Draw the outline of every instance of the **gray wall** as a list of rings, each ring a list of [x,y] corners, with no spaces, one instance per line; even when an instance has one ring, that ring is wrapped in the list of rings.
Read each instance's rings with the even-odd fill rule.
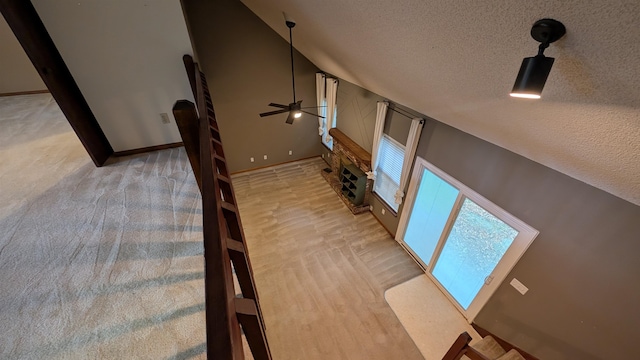
[[[543,359],[616,359],[636,357],[637,328],[640,323],[640,262],[637,255],[640,250],[640,207],[496,146],[438,122],[430,121],[425,129],[418,150],[418,154],[541,232],[501,286],[476,318],[476,323],[517,344]],[[514,277],[518,278],[531,290],[523,297],[507,283]]]
[[[292,100],[290,59],[288,42],[276,33],[239,1],[231,0],[210,1],[184,0],[183,4],[198,60],[207,77],[230,170],[236,172],[320,155],[323,150],[317,130],[318,124],[317,118],[307,115],[295,121],[293,125],[285,124],[286,114],[260,118],[257,114],[277,109],[266,106],[272,102],[288,105]],[[296,51],[294,52],[297,100],[303,99],[302,107],[316,106],[315,84],[315,74],[318,68]],[[296,43],[296,27],[293,31],[294,46]],[[251,157],[255,159],[254,163],[249,162]],[[269,159],[263,160],[265,154]],[[290,150],[294,153],[288,156]]]
[[[375,127],[377,107],[376,102],[386,100],[378,95],[340,78],[338,87],[337,104],[338,111],[337,118],[337,128],[370,153],[372,152],[373,133]],[[389,109],[386,119],[384,132],[403,145],[405,145],[412,120]],[[399,217],[375,195],[370,198],[372,211],[381,224],[392,234],[396,233]],[[402,105],[392,104],[401,110],[407,110]],[[330,152],[325,148],[325,156],[329,156]],[[399,211],[403,210],[401,205]]]
[[[376,103],[384,98],[347,81],[340,79],[339,81],[337,97],[337,128],[363,148],[371,153],[373,137],[376,119]]]
[[[29,59],[6,22],[4,17],[0,16],[0,49],[2,49],[0,57],[0,94],[45,90],[47,89],[45,85]]]
[[[359,145],[369,152],[372,150],[373,134],[375,126],[377,107],[376,102],[385,100],[384,98],[367,90],[340,78],[339,80],[337,99],[337,128]],[[407,138],[411,123],[410,119],[389,109],[386,119],[384,132],[402,144],[405,144]],[[401,110],[407,109],[401,105],[391,104]]]
[[[372,143],[376,117],[376,102],[384,100],[382,97],[345,80],[339,79],[338,91],[336,100],[337,112],[337,128],[355,142],[371,154]],[[323,146],[323,151],[322,155],[327,159],[331,157],[331,152],[328,148]],[[335,77],[336,76],[327,73],[327,76]]]
[[[640,259],[640,207],[537,163],[449,126],[426,117],[427,122],[421,136],[417,154],[538,230],[540,234],[476,318],[475,322],[543,359],[603,359],[636,358],[636,333],[640,320]],[[399,219],[387,210],[385,215],[380,214],[385,205],[374,197],[372,203],[374,216],[392,233],[396,232]],[[408,119],[390,112],[386,131],[403,144],[406,133],[401,122],[408,124]],[[338,117],[338,127],[355,140],[373,135],[354,131],[360,127],[347,122],[361,120]],[[507,283],[515,276],[531,290],[525,295],[521,295]],[[358,90],[356,95],[366,99],[378,96]],[[342,87],[347,81],[340,80]]]

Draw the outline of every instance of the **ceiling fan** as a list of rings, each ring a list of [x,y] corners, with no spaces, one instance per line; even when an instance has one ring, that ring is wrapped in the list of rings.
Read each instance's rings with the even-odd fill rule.
[[[293,124],[294,119],[300,118],[304,113],[318,117],[323,118],[326,117],[304,110],[301,106],[302,100],[296,101],[294,68],[292,34],[292,29],[296,24],[294,20],[288,17],[285,12],[285,25],[289,28],[290,42],[291,73],[292,75],[293,102],[287,105],[275,103],[270,103],[269,106],[279,108],[278,110],[268,112],[260,113],[260,117],[264,117],[289,112],[288,116],[286,120],[286,124]],[[307,107],[311,109],[316,107]]]

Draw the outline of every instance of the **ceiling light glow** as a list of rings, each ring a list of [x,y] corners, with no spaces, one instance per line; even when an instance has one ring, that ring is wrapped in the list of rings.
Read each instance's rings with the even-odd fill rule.
[[[542,97],[539,95],[535,94],[517,93],[511,92],[510,95],[512,97],[520,98],[535,99],[539,99]]]

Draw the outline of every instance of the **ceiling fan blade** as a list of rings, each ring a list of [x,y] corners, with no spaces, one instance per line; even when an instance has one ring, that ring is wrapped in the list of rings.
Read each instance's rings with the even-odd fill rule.
[[[294,112],[289,112],[289,114],[286,120],[286,123],[289,124],[293,124],[295,116],[294,118]]]
[[[301,109],[305,109],[320,108],[325,108],[328,106],[311,106],[309,107],[301,107]]]
[[[320,115],[309,112],[304,110],[300,110],[301,112],[314,116],[321,118],[325,118],[325,117]]]
[[[279,114],[284,113],[289,111],[288,107],[287,109],[278,110],[269,112],[267,112],[259,114],[261,116],[259,117],[264,117]]]
[[[267,106],[277,107],[279,108],[288,109],[289,106],[287,105],[279,104],[275,103],[271,103]]]

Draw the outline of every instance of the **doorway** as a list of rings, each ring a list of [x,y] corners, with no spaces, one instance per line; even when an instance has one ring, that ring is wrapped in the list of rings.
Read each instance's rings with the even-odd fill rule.
[[[423,268],[430,279],[437,285],[470,323],[539,233],[535,230],[422,158],[417,157],[408,193],[407,203],[401,217],[396,239],[416,260]]]

